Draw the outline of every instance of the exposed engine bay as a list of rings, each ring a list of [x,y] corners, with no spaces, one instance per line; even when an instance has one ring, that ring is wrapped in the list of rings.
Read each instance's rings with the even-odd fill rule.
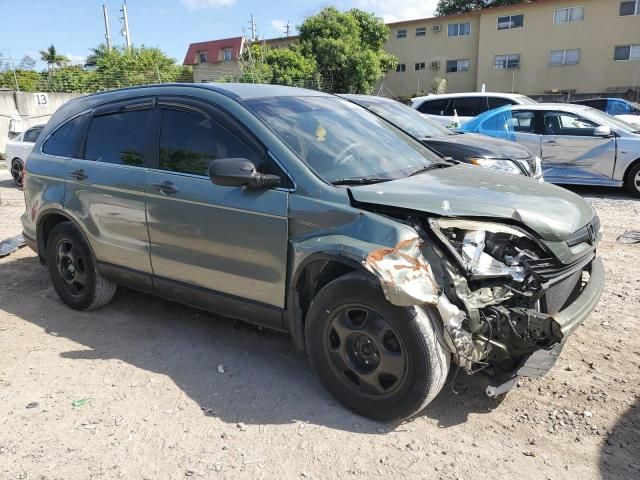
[[[547,349],[562,342],[564,335],[552,316],[578,295],[583,284],[583,261],[567,270],[553,261],[543,247],[524,230],[504,224],[453,219],[430,219],[427,226],[420,225],[424,239],[426,227],[448,253],[430,265],[442,264],[441,281],[446,297],[464,313],[464,320],[456,319],[453,323],[445,321],[448,340],[454,353],[454,360],[469,373],[489,367],[505,371],[512,370],[525,357],[540,349]],[[438,254],[438,247],[433,251]]]

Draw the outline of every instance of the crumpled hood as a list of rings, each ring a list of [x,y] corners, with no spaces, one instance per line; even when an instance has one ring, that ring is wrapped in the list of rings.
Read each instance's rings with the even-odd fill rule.
[[[528,149],[514,142],[472,133],[466,133],[464,134],[439,137],[425,139],[423,142],[439,151],[439,147],[443,150],[449,151],[448,146],[455,148],[458,151],[464,152],[464,157],[475,156],[483,156],[495,158],[516,159],[525,159],[533,156],[532,152]]]
[[[450,167],[435,169],[419,175],[377,184],[350,187],[351,196],[357,202],[414,210],[441,216],[478,218],[483,217],[488,220],[511,219],[526,226],[540,235],[542,239],[555,242],[566,240],[570,235],[590,222],[595,214],[593,208],[578,195],[559,187],[535,181],[526,177],[502,174],[483,168],[461,164]]]

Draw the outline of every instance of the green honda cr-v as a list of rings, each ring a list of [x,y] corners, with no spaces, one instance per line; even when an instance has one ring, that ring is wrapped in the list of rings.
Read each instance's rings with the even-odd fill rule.
[[[380,420],[398,419],[415,414],[431,401],[445,383],[451,360],[469,373],[483,370],[492,374],[486,393],[494,396],[507,391],[520,375],[541,375],[549,369],[568,336],[591,313],[603,290],[604,270],[595,250],[602,233],[594,209],[574,193],[534,181],[444,160],[375,115],[341,98],[304,89],[246,84],[141,86],[78,98],[63,105],[45,127],[26,163],[24,235],[48,269],[53,285],[64,302],[76,309],[93,309],[109,303],[119,284],[290,333],[297,348],[306,351],[319,378],[340,401],[356,412]]]

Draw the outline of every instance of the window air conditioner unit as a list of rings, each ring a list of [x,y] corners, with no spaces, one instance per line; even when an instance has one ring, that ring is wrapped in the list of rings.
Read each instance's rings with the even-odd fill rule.
[[[435,33],[441,32],[442,28],[442,25],[438,24],[439,25],[434,25],[432,28],[433,32],[437,32]]]
[[[441,62],[439,61],[433,61],[430,66],[432,70],[439,70],[441,66]]]

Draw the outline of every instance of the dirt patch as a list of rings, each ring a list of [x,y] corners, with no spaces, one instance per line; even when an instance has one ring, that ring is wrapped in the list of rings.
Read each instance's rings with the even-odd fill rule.
[[[617,244],[616,238],[626,230],[640,230],[640,203],[614,190],[576,189],[598,209],[606,233],[600,251],[607,269],[607,287],[598,308],[570,339],[557,365],[546,378],[525,381],[503,399],[491,400],[483,395],[486,379],[459,374],[455,380],[457,395],[452,392],[453,373],[441,394],[417,419],[397,425],[376,423],[352,414],[332,399],[310,372],[306,359],[296,353],[288,337],[123,289],[109,306],[91,313],[75,312],[62,304],[50,285],[46,272],[30,249],[22,249],[0,260],[0,479],[179,478],[406,478],[452,479],[489,478],[552,479],[640,478],[640,245]],[[6,171],[0,170],[0,239],[20,233],[19,217],[24,210],[22,192],[13,186]]]

